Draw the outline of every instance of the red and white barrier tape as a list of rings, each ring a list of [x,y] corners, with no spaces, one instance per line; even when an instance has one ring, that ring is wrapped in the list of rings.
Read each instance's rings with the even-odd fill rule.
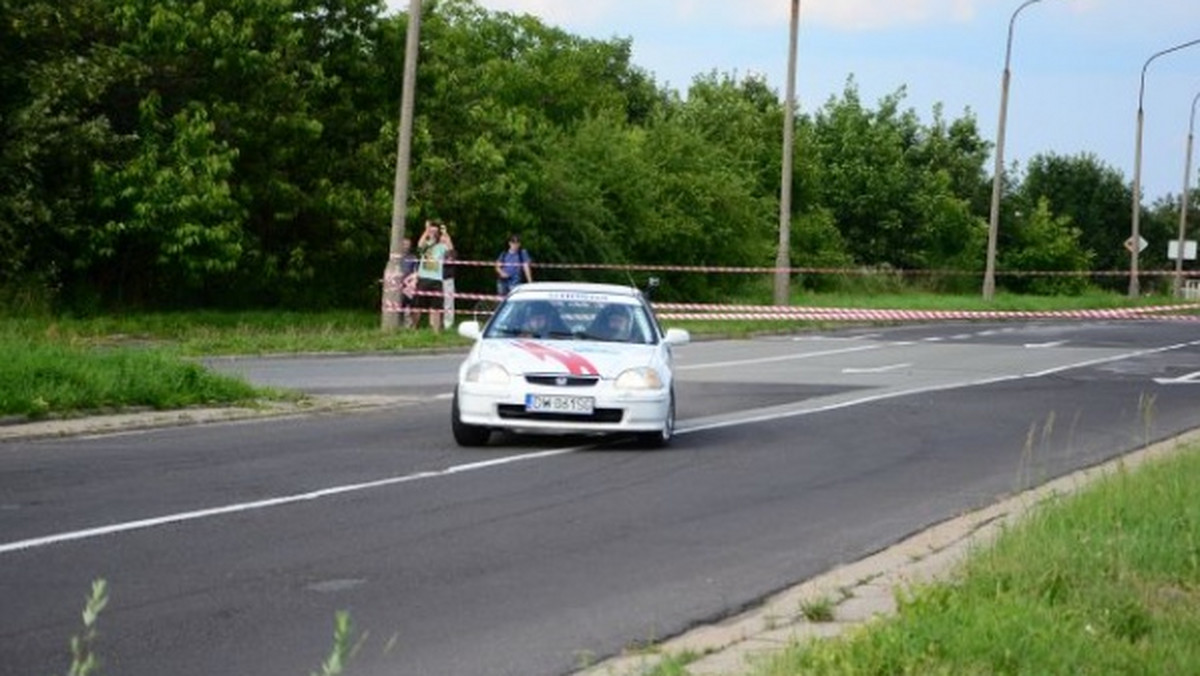
[[[755,320],[784,321],[912,321],[957,320],[1060,319],[1106,319],[1123,320],[1152,318],[1185,321],[1199,321],[1200,316],[1178,313],[1196,310],[1198,306],[1191,304],[1105,309],[1029,311],[973,310],[912,310],[801,306],[692,304],[684,303],[654,303],[653,307],[661,320]],[[383,305],[384,312],[439,313],[445,311],[440,308],[427,309],[385,301]],[[500,296],[485,294],[449,294],[455,298],[497,301],[501,300]],[[456,311],[468,315],[488,314],[478,308],[463,308]],[[439,292],[417,291],[415,295],[442,296]]]
[[[1080,311],[1070,312],[980,312],[881,310],[843,310],[824,312],[817,311],[806,313],[774,312],[667,312],[657,314],[661,320],[685,320],[708,321],[717,320],[794,321],[890,321],[985,320],[1074,319],[1138,320],[1149,318],[1182,321],[1200,321],[1200,316],[1172,314],[1162,315],[1151,315],[1135,312]]]
[[[932,270],[884,269],[867,266],[847,268],[795,267],[775,267],[639,264],[564,263],[537,262],[529,264],[535,269],[565,269],[664,272],[736,273],[745,274],[771,274],[782,272],[793,274],[832,274],[852,276],[888,275],[909,276],[982,276],[982,272],[946,269]],[[1126,277],[1130,274],[1128,270],[1087,271],[1018,271],[998,270],[996,276],[1018,277]],[[487,260],[454,260],[448,264],[465,267],[493,267],[497,261]],[[1175,276],[1175,270],[1141,270],[1138,274],[1143,277],[1166,277]],[[1183,272],[1185,278],[1199,278],[1200,273],[1194,272]]]

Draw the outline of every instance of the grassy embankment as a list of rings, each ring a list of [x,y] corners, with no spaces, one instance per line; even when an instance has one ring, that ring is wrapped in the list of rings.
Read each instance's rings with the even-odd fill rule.
[[[463,347],[468,343],[451,330],[434,336],[428,329],[387,333],[380,330],[378,314],[367,312],[328,312],[324,313],[258,312],[238,313],[192,312],[74,318],[37,315],[16,318],[0,316],[0,415],[34,418],[100,410],[116,410],[141,407],[169,409],[203,405],[252,405],[257,401],[292,397],[296,394],[259,389],[238,380],[207,371],[187,358],[206,355],[293,353],[302,352],[383,352],[395,350]],[[803,296],[793,304],[829,307],[891,308],[934,310],[1059,310],[1124,307],[1131,301],[1121,295],[1097,293],[1078,297],[1036,297],[999,295],[989,304],[978,297],[909,293],[893,294]],[[668,322],[702,334],[742,336],[761,331],[784,331],[827,327],[835,324],[797,321],[712,321]],[[1141,299],[1138,304],[1171,304],[1166,298]],[[459,321],[469,316],[460,312]]]
[[[799,644],[746,672],[747,676],[787,676],[811,674],[1200,674],[1200,444],[1166,458],[1149,462],[1134,470],[1121,470],[1070,497],[1056,499],[1035,508],[1026,520],[1003,533],[994,545],[974,551],[953,580],[898,592],[899,612],[841,639]]]

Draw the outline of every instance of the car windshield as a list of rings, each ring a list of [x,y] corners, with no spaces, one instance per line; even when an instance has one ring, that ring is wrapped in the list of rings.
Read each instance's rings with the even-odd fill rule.
[[[652,344],[656,338],[651,317],[643,305],[632,299],[584,296],[565,294],[561,297],[533,298],[511,297],[499,307],[485,330],[484,338],[519,337],[564,340],[589,340],[621,343]]]

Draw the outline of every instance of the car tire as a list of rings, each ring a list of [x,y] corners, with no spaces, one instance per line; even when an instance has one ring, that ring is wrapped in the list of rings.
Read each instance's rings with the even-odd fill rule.
[[[675,396],[672,388],[670,392],[667,416],[662,429],[654,432],[650,432],[639,434],[637,438],[640,446],[651,449],[662,448],[669,445],[674,436],[675,420]]]
[[[491,435],[491,431],[485,427],[467,424],[461,421],[457,390],[453,398],[451,417],[451,426],[454,439],[459,446],[466,447],[477,447],[486,445]]]

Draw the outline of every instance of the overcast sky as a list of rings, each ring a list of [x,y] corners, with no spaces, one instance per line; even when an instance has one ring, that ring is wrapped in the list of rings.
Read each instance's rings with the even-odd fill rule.
[[[1012,73],[1005,152],[1006,163],[1024,162],[1041,151],[1070,155],[1089,151],[1133,181],[1139,96],[1143,66],[1154,54],[1200,38],[1200,0],[1041,0],[1023,8],[1016,21],[1011,62]],[[904,105],[929,121],[934,104],[942,103],[946,118],[955,119],[969,110],[977,119],[982,137],[995,141],[1009,21],[1021,0],[801,0],[796,87],[800,112],[812,112],[843,90],[847,78],[853,75],[864,103],[873,107],[880,98],[905,87]],[[490,10],[531,14],[575,34],[594,38],[631,37],[635,64],[651,73],[659,84],[685,91],[695,75],[712,71],[737,74],[758,73],[782,96],[786,88],[789,0],[475,0]],[[1169,193],[1180,194],[1193,102],[1200,89],[1200,47],[1199,43],[1154,59],[1146,70],[1141,181],[1147,204]],[[392,9],[407,9],[407,0],[388,0]],[[1191,186],[1196,187],[1197,161],[1193,158]]]

